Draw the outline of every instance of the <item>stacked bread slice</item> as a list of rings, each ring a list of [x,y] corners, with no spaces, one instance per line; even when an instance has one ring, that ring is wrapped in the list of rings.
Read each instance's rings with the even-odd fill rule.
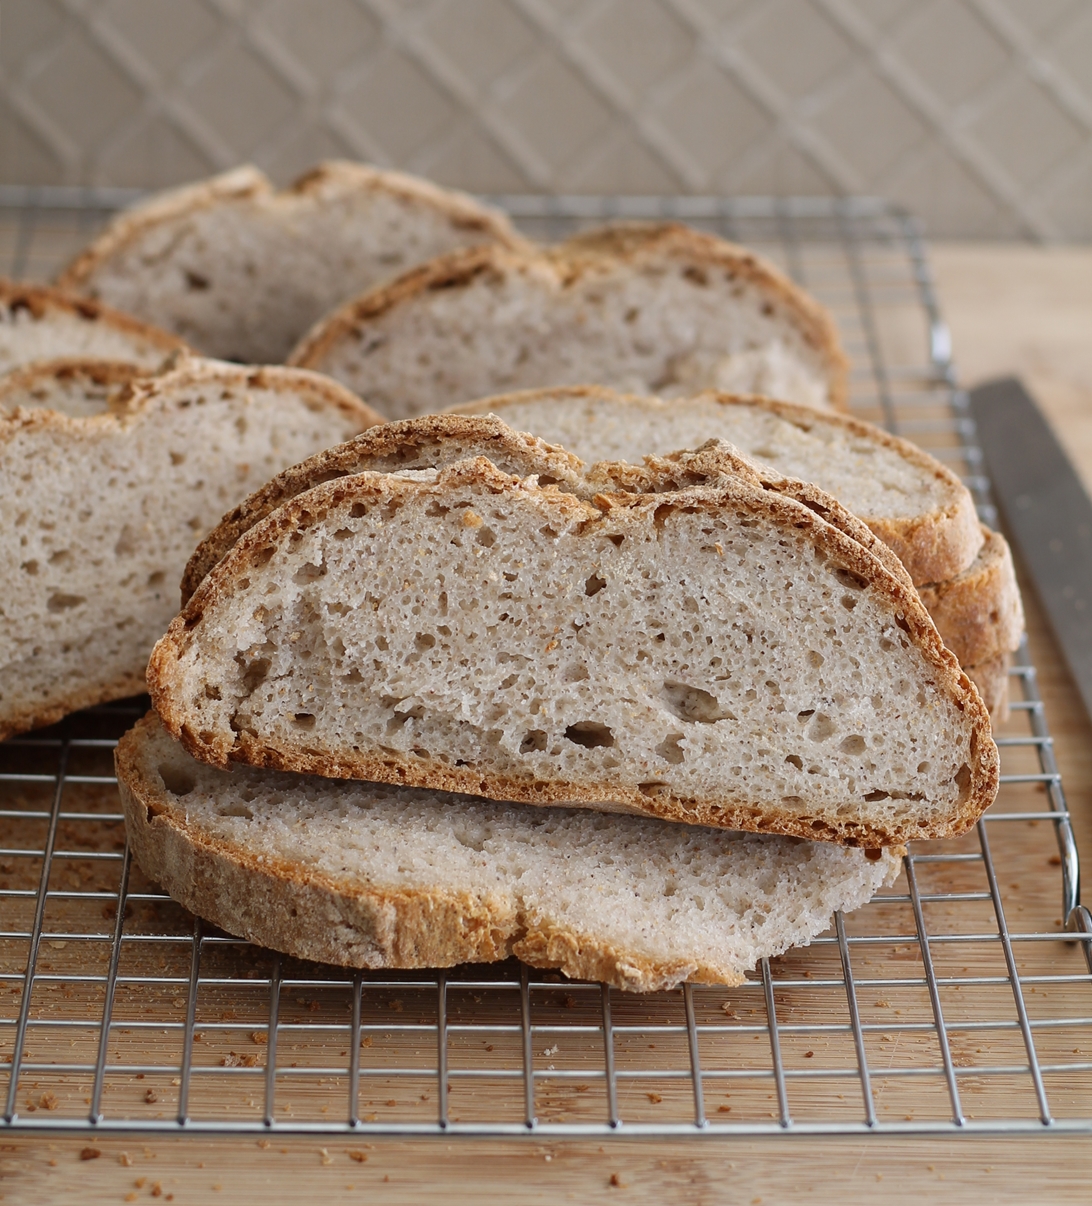
[[[451,413],[497,415],[511,426],[563,446],[588,463],[606,459],[640,464],[644,457],[697,447],[710,438],[729,440],[744,456],[777,473],[811,481],[834,496],[863,521],[900,558],[945,642],[976,685],[992,713],[1005,709],[1008,655],[1018,647],[1025,626],[1010,550],[1002,536],[979,523],[972,497],[954,473],[918,447],[859,420],[762,398],[709,393],[686,399],[667,400],[620,394],[598,386],[529,391],[453,406]]]
[[[345,304],[315,326],[294,351],[288,362],[325,372],[357,391],[391,419],[414,417],[458,401],[524,388],[593,382],[644,393],[684,395],[706,388],[762,393],[821,408],[845,409],[846,365],[832,320],[825,310],[773,266],[751,252],[716,237],[670,223],[612,225],[585,233],[553,247],[516,249],[496,244],[440,257]]]

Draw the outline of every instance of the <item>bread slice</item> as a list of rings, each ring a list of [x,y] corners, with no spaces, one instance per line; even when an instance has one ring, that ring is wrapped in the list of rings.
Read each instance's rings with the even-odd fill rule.
[[[997,757],[986,712],[906,580],[811,508],[743,473],[664,493],[602,492],[589,502],[559,488],[501,472],[483,456],[441,469],[357,474],[320,484],[282,504],[242,535],[203,581],[156,648],[149,666],[149,689],[164,724],[196,757],[218,766],[239,762],[331,776],[410,784],[523,802],[623,809],[696,824],[784,833],[872,847],[962,832],[997,792]]]
[[[154,371],[172,354],[187,351],[187,346],[182,339],[95,301],[52,288],[0,279],[0,374],[33,362],[63,357],[129,362]]]
[[[706,485],[726,475],[737,476],[797,499],[871,551],[894,576],[906,576],[900,562],[861,523],[832,498],[804,483],[777,474],[764,478],[726,442],[711,441],[709,448],[640,467],[611,462],[585,466],[578,458],[531,435],[514,431],[495,416],[442,415],[393,422],[372,428],[340,446],[325,450],[277,475],[226,516],[196,549],[184,572],[181,587],[183,606],[209,571],[247,530],[287,501],[319,484],[356,473],[436,469],[482,455],[503,472],[521,477],[534,475],[540,486],[556,485],[568,492],[589,500],[604,490],[637,493],[672,491],[684,486]]]
[[[60,284],[102,299],[178,333],[206,354],[256,364],[281,362],[308,328],[335,305],[418,263],[455,248],[491,242],[513,247],[522,243],[503,214],[464,195],[411,176],[337,160],[321,164],[281,193],[252,165],[157,196],[118,216],[61,274]]]
[[[814,406],[845,409],[846,365],[830,315],[772,266],[743,248],[673,223],[611,225],[543,250],[488,247],[446,255],[340,307],[313,329],[291,355],[288,362],[330,373],[366,398],[391,419],[412,417],[472,399],[517,389],[594,382],[647,394],[692,394],[704,388],[763,393]]]
[[[92,414],[70,383],[99,372],[100,365],[80,370],[66,360],[52,381],[48,364],[19,375],[31,405],[10,407],[19,400],[9,381],[0,412],[0,581],[0,737],[53,721],[71,710],[142,691],[148,654],[176,611],[174,585],[197,541],[249,486],[299,458],[377,421],[377,416],[338,384],[302,370],[246,368],[193,358],[163,374],[124,382],[124,389],[110,394],[110,366],[105,366],[101,413]],[[42,397],[59,405],[57,410],[41,407]]]
[[[672,825],[649,819],[558,809],[543,810],[426,790],[342,782],[242,767],[229,774],[193,760],[150,715],[121,739],[115,758],[131,848],[141,868],[187,908],[232,933],[302,958],[364,968],[448,967],[461,962],[492,962],[516,955],[527,963],[632,991],[666,989],[685,981],[739,985],[760,959],[806,943],[829,926],[834,911],[858,908],[899,874],[900,850],[862,851],[787,838]]]
[[[709,392],[686,398],[666,399],[628,395],[594,385],[557,389],[538,389],[458,404],[448,410],[464,414],[495,414],[516,430],[530,432],[575,454],[585,462],[620,461],[641,464],[645,455],[664,456],[678,449],[697,448],[713,437],[728,441],[747,457],[791,477],[816,484],[865,521],[902,561],[915,584],[939,582],[969,568],[984,540],[972,496],[953,472],[916,446],[861,420],[758,397]]]

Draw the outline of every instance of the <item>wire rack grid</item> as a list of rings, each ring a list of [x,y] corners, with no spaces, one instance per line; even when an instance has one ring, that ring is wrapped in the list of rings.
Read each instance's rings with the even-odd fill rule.
[[[1092,918],[1079,902],[1077,856],[1042,703],[1025,646],[1010,672],[1011,712],[997,734],[1004,761],[1000,797],[972,832],[955,841],[915,845],[896,884],[804,949],[761,963],[755,976],[736,990],[687,985],[673,992],[633,996],[509,963],[422,973],[368,973],[308,964],[255,947],[196,920],[143,877],[126,844],[112,764],[114,741],[144,709],[140,700],[95,708],[0,747],[0,1128],[242,1132],[539,1134],[544,1135],[1092,1131]],[[876,199],[495,197],[530,234],[551,239],[608,217],[673,217],[729,236],[777,260],[833,312],[852,362],[852,409],[927,447],[964,477],[987,523],[995,519],[966,401],[954,382],[949,334],[939,316],[921,236],[912,218]],[[11,275],[47,279],[130,194],[122,191],[0,188],[0,254]]]

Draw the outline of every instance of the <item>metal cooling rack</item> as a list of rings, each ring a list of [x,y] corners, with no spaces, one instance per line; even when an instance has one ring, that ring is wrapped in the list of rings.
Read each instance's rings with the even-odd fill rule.
[[[1092,918],[1078,902],[1078,860],[1033,667],[1024,648],[1011,673],[1011,717],[998,731],[1004,771],[999,799],[973,831],[956,841],[915,845],[898,883],[806,948],[762,964],[753,979],[736,989],[692,986],[637,997],[508,964],[457,968],[445,973],[354,973],[279,956],[205,926],[163,895],[130,860],[112,770],[114,740],[144,710],[140,700],[89,710],[54,728],[0,744],[0,1096],[7,1129],[358,1133],[721,1134],[1092,1130]],[[874,199],[498,197],[529,233],[552,238],[608,217],[674,216],[746,243],[777,260],[833,311],[853,363],[852,408],[921,444],[962,474],[988,523],[995,518],[964,396],[958,390],[919,232],[910,217]],[[130,192],[2,188],[0,192],[0,260],[15,275],[48,279]]]

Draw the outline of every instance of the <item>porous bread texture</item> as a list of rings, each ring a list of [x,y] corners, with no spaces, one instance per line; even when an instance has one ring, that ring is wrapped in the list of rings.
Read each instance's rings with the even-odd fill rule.
[[[982,525],[983,543],[976,558],[966,570],[950,579],[920,586],[918,592],[948,646],[965,667],[992,661],[1017,649],[1024,633],[1025,619],[1010,548],[1002,535]]]
[[[77,418],[124,410],[133,391],[133,382],[149,375],[149,371],[131,362],[61,357],[53,360],[38,361],[0,375],[0,414],[10,414],[18,408],[52,410],[72,418]]]
[[[372,429],[341,446],[324,451],[274,477],[230,513],[197,547],[183,575],[181,592],[183,606],[206,574],[248,529],[285,502],[318,484],[364,471],[383,472],[441,468],[471,457],[484,456],[499,470],[521,477],[534,476],[541,486],[556,485],[581,498],[590,499],[600,492],[652,493],[711,483],[723,477],[742,477],[753,484],[796,498],[852,537],[879,558],[890,572],[909,581],[900,562],[865,526],[828,495],[810,485],[775,474],[762,475],[726,441],[709,441],[701,451],[685,451],[667,459],[649,458],[641,468],[616,462],[585,465],[570,453],[525,433],[516,432],[494,416],[462,416],[448,413],[389,423]]]
[[[244,534],[204,580],[154,651],[148,670],[153,703],[166,725],[197,758],[462,791],[508,800],[635,811],[679,821],[878,846],[963,832],[997,793],[997,756],[986,711],[905,580],[807,506],[743,477],[662,494],[600,494],[590,503],[562,490],[506,475],[481,456],[441,470],[360,474],[323,483],[286,502]]]
[[[174,585],[197,541],[248,487],[309,453],[378,421],[378,416],[338,384],[302,370],[246,368],[192,358],[163,374],[130,381],[125,396],[101,397],[102,413],[70,415],[37,406],[0,413],[0,738],[53,721],[75,709],[142,691],[148,654],[176,611]],[[50,388],[48,364],[24,375],[26,392],[64,400],[66,388]]]
[[[180,334],[207,355],[254,363],[281,363],[308,328],[335,305],[416,264],[453,249],[490,242],[516,247],[521,241],[502,212],[414,177],[341,160],[319,165],[279,193],[259,170],[250,165],[155,197],[118,216],[58,278],[64,286],[98,297]]]
[[[833,912],[858,908],[899,875],[900,850],[862,851],[788,838],[673,825],[655,820],[563,809],[539,809],[432,791],[335,781],[249,768],[226,773],[193,760],[150,714],[121,739],[115,754],[131,851],[144,872],[194,913],[237,935],[298,957],[363,968],[447,967],[463,962],[492,962],[515,955],[535,967],[559,969],[569,977],[600,980],[628,992],[671,988],[683,981],[739,985],[760,960],[806,943],[829,926]]]
[[[180,587],[183,606],[209,571],[254,524],[297,495],[321,483],[365,471],[383,472],[440,468],[468,458],[485,455],[499,470],[521,477],[535,475],[543,486],[556,482],[572,493],[580,493],[583,464],[568,452],[551,447],[535,437],[516,432],[493,416],[471,417],[443,415],[393,422],[370,428],[352,440],[323,451],[281,472],[243,501],[214,528],[196,548],[184,572]]]
[[[916,585],[953,577],[970,566],[984,541],[972,496],[953,472],[916,446],[861,420],[759,397],[707,392],[696,396],[667,399],[623,394],[603,387],[582,385],[565,388],[530,390],[451,406],[446,413],[495,414],[516,430],[530,432],[575,454],[585,462],[622,461],[640,465],[646,455],[664,456],[676,450],[697,448],[711,438],[727,440],[748,458],[785,475],[818,485],[868,524],[901,560]]]
[[[0,374],[34,362],[66,357],[130,362],[149,370],[158,369],[169,356],[189,350],[182,339],[96,301],[57,289],[0,279]]]
[[[830,315],[772,266],[743,248],[674,223],[614,225],[541,250],[488,247],[443,256],[339,308],[316,326],[293,352],[288,362],[330,373],[366,398],[393,420],[433,411],[437,397],[451,403],[522,388],[594,382],[643,393],[692,394],[703,388],[763,393],[818,407],[845,408],[846,365]]]

